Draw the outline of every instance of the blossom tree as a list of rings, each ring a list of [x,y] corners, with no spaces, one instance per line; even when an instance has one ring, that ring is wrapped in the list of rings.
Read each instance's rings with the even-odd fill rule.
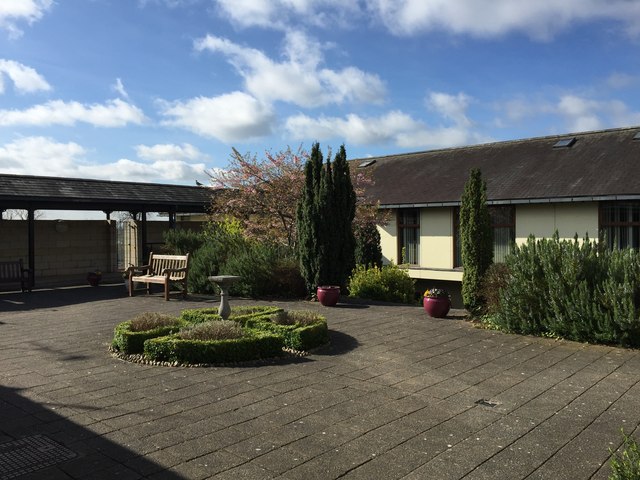
[[[263,158],[248,154],[243,155],[233,148],[229,165],[224,169],[217,169],[209,172],[212,187],[217,190],[212,202],[212,211],[218,214],[233,216],[240,221],[246,235],[255,239],[273,241],[294,248],[296,239],[295,226],[296,209],[304,182],[303,166],[308,156],[301,148],[294,152],[291,148],[276,153],[266,152]]]

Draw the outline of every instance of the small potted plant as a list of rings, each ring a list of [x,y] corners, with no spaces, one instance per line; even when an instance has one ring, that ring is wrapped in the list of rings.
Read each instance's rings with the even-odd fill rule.
[[[340,287],[333,285],[323,285],[317,287],[317,297],[322,306],[335,306],[338,302],[340,295]]]
[[[100,270],[96,270],[94,271],[88,272],[87,276],[87,280],[90,285],[95,287],[98,286],[102,278],[102,274]]]
[[[423,297],[423,307],[429,316],[437,318],[442,318],[446,316],[450,310],[451,304],[450,294],[445,289],[437,288],[433,288],[425,290]]]

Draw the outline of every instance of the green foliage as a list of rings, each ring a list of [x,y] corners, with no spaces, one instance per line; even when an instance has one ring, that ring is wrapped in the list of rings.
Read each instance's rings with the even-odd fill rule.
[[[174,325],[160,326],[143,331],[131,331],[131,321],[122,322],[115,327],[112,343],[113,350],[126,354],[137,354],[143,352],[143,346],[145,341],[152,338],[163,336],[176,332],[184,325],[183,321],[176,318]]]
[[[200,364],[238,362],[277,357],[283,354],[284,341],[281,336],[269,332],[245,331],[245,335],[241,338],[218,340],[184,340],[175,335],[150,339],[144,343],[144,354],[146,358],[158,361],[176,362],[180,364]]]
[[[527,334],[546,335],[580,341],[608,343],[636,346],[640,345],[640,255],[634,250],[609,250],[587,238],[583,241],[559,241],[557,233],[553,238],[538,240],[530,236],[526,244],[516,247],[513,254],[507,257],[508,280],[500,292],[499,308],[491,320],[502,329]]]
[[[379,268],[376,266],[372,267],[368,267],[361,265],[356,266],[349,281],[349,286],[350,296],[366,299],[402,303],[413,303],[415,293],[414,280],[410,278],[406,270],[400,268],[392,263]]]
[[[174,326],[178,323],[178,318],[174,316],[158,312],[143,312],[131,319],[129,323],[129,330],[133,332],[138,332],[151,330],[159,327]]]
[[[205,241],[205,237],[203,231],[195,231],[187,229],[176,228],[166,231],[163,235],[166,250],[173,254],[181,255],[192,254],[202,247]]]
[[[498,312],[500,305],[500,292],[505,289],[509,280],[509,269],[505,263],[498,263],[496,264],[492,264],[486,271],[481,284],[481,295],[484,300],[484,314],[493,315]]]
[[[354,233],[356,242],[355,253],[355,261],[356,265],[373,266],[382,267],[382,260],[381,239],[379,231],[374,223],[367,223],[356,228]]]
[[[640,449],[637,442],[632,438],[623,433],[623,438],[622,449],[619,453],[609,452],[613,455],[610,461],[611,473],[608,480],[640,480]]]
[[[298,256],[301,273],[309,293],[313,293],[318,285],[335,285],[344,286],[354,263],[355,240],[353,235],[352,224],[355,214],[355,194],[351,180],[344,146],[342,146],[333,163],[329,159],[324,167],[323,158],[318,142],[312,148],[310,157],[305,166],[305,182],[300,202],[298,206],[296,220],[298,235]]]
[[[232,306],[229,318],[244,325],[244,320],[249,318],[272,315],[283,311],[281,307],[263,306]],[[180,318],[186,322],[192,324],[197,324],[222,319],[218,314],[218,307],[213,308],[186,309],[181,312]]]
[[[239,338],[243,336],[243,332],[242,328],[238,323],[231,320],[215,320],[188,326],[183,328],[178,332],[178,336],[182,339],[191,340],[218,340]]]
[[[329,342],[329,334],[326,319],[320,315],[307,311],[289,311],[287,312],[281,312],[266,319],[264,317],[254,324],[254,328],[272,332],[282,336],[286,348],[298,351],[306,351],[325,344]]]
[[[480,293],[482,278],[493,261],[493,234],[490,217],[487,205],[486,184],[482,178],[480,169],[472,169],[469,178],[466,182],[461,200],[460,217],[461,252],[463,267],[462,295],[465,308],[476,315],[482,310],[483,300]]]

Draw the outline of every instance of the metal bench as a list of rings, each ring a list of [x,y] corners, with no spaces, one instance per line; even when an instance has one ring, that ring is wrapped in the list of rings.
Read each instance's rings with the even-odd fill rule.
[[[26,289],[31,293],[31,288],[29,280],[29,269],[24,268],[23,265],[22,259],[15,261],[8,261],[0,262],[0,283],[4,284],[11,283],[20,284],[21,290],[24,293]]]
[[[150,284],[159,284],[164,285],[164,299],[169,300],[170,283],[177,283],[181,285],[183,298],[187,295],[187,281],[189,262],[189,254],[183,255],[156,255],[151,251],[148,265],[139,266],[131,266],[127,269],[128,277],[128,289],[130,298],[134,293],[134,282],[146,283],[147,294],[150,294]]]

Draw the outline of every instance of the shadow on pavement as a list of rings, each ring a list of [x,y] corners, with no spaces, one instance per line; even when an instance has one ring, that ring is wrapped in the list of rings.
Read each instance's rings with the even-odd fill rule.
[[[0,478],[14,478],[29,474],[28,478],[84,479],[97,478],[138,478],[162,471],[162,478],[170,480],[180,480],[184,478],[122,446],[108,440],[92,429],[92,425],[83,426],[73,422],[19,394],[19,390],[0,386]],[[100,427],[99,422],[95,422],[95,426]]]

